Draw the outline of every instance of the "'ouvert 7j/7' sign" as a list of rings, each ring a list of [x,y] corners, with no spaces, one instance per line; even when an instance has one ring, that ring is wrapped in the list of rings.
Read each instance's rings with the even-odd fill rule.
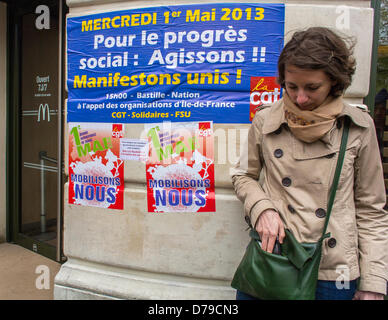
[[[278,57],[283,46],[284,28],[284,4],[253,4],[235,3],[209,4],[144,8],[67,18],[68,92],[68,122],[151,123],[165,121],[212,121],[216,123],[248,123],[257,107],[264,103],[274,102],[280,98],[280,88],[275,81]]]

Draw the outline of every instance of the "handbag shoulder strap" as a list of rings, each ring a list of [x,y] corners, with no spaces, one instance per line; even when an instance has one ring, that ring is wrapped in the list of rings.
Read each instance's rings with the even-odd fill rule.
[[[326,238],[330,237],[330,233],[326,234],[326,232],[328,225],[336,193],[343,164],[346,148],[347,143],[350,124],[350,118],[347,116],[345,116],[344,127],[342,136],[340,149],[335,172],[332,184],[330,191],[326,218],[321,239],[322,240]]]

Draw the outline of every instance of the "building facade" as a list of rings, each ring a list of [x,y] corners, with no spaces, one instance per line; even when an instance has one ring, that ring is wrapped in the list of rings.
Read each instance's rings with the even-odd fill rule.
[[[151,9],[181,7],[185,5],[207,5],[210,10],[220,5],[219,1],[186,1],[68,0],[66,1],[0,1],[0,168],[3,181],[0,186],[0,241],[12,241],[63,263],[55,281],[55,299],[234,299],[236,291],[229,286],[234,272],[244,253],[248,240],[242,206],[235,196],[229,176],[229,170],[239,153],[240,143],[246,135],[250,123],[213,123],[214,141],[214,170],[215,212],[177,212],[151,213],[148,206],[146,164],[140,161],[125,160],[123,172],[123,210],[74,204],[69,201],[69,162],[69,143],[72,127],[67,121],[71,97],[65,80],[72,75],[69,69],[69,41],[76,41],[69,36],[69,26],[80,17],[112,17],[116,11],[144,8],[144,13]],[[374,13],[372,1],[299,1],[295,0],[281,1],[266,0],[265,4],[284,4],[284,41],[288,40],[294,31],[312,26],[327,26],[356,39],[355,56],[357,60],[357,69],[352,86],[346,91],[345,98],[350,103],[362,106],[370,91],[374,38]],[[123,139],[140,139],[145,123],[124,123],[121,130]],[[222,4],[239,5],[247,2],[224,0]]]

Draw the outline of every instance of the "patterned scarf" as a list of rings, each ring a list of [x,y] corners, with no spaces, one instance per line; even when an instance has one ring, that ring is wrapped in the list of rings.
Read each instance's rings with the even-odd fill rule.
[[[302,110],[297,107],[291,100],[285,91],[283,99],[285,115],[288,125],[291,131],[298,139],[308,143],[311,143],[316,141],[323,137],[333,126],[337,116],[343,111],[343,105],[342,96],[335,98],[330,96],[319,106],[312,111]]]

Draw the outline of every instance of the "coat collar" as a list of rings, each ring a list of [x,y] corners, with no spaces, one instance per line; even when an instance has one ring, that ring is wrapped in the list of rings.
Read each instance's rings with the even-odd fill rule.
[[[269,109],[269,115],[264,122],[263,127],[263,134],[268,134],[273,132],[277,130],[283,123],[287,124],[287,121],[285,117],[284,110],[284,106],[283,99],[281,99],[274,103]],[[344,107],[341,113],[338,118],[345,116],[349,116],[354,124],[360,127],[368,128],[369,124],[362,114],[363,111],[360,110],[356,107],[350,105],[344,101]]]

